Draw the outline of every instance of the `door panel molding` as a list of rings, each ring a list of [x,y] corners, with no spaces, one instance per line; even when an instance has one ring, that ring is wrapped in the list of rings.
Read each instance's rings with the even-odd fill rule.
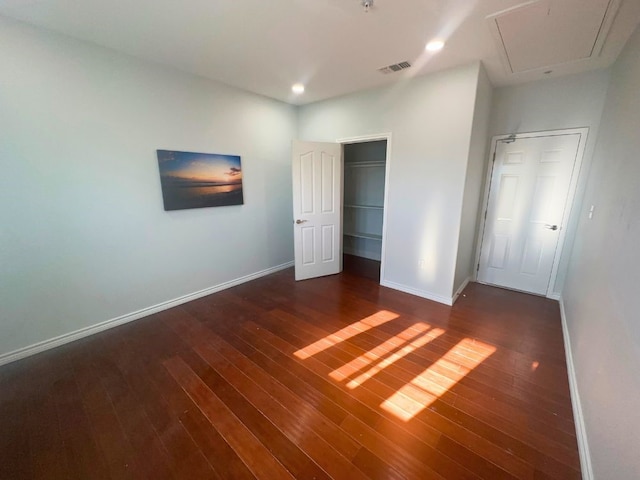
[[[491,183],[495,166],[496,151],[499,143],[508,140],[516,140],[530,138],[572,135],[580,135],[567,195],[563,209],[562,220],[559,226],[560,230],[549,281],[545,297],[556,298],[555,288],[561,255],[564,248],[568,224],[575,206],[575,197],[589,131],[588,127],[581,128],[528,132],[513,134],[503,134],[492,137],[489,158],[489,167],[486,174],[482,204],[482,208],[479,213],[483,218],[479,228],[475,259],[476,270],[474,274],[474,280],[478,281],[478,267],[480,263],[487,220],[487,212],[491,191]],[[553,159],[551,155],[546,161],[550,163]]]

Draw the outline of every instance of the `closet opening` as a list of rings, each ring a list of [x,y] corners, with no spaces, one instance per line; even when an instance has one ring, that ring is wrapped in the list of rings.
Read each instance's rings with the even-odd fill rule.
[[[385,204],[385,189],[387,158],[387,139],[343,144],[343,163],[344,167],[343,182],[343,270],[380,281],[383,240],[383,228]]]

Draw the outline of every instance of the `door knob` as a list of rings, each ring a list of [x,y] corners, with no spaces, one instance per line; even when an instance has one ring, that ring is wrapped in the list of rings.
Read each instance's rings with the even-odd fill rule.
[[[546,226],[545,224],[545,228],[550,229],[556,231],[554,230],[558,230],[558,226],[556,225],[551,225],[547,224]]]
[[[294,222],[297,224],[301,224],[307,222],[307,220],[304,220],[298,219]]]

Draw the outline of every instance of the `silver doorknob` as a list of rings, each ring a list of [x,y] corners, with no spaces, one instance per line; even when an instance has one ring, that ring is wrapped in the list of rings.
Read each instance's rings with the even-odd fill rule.
[[[297,224],[301,224],[307,222],[307,220],[304,220],[298,219],[294,222]]]
[[[545,224],[545,228],[547,228],[555,231],[556,229],[557,231],[558,227],[557,225],[551,225],[547,224],[546,226]]]

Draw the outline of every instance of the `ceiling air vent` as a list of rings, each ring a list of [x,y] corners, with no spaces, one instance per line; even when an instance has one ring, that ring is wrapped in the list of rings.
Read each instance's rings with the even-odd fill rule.
[[[411,67],[411,65],[408,61],[404,61],[399,63],[380,68],[378,71],[384,74],[387,74],[397,72],[407,68]]]

